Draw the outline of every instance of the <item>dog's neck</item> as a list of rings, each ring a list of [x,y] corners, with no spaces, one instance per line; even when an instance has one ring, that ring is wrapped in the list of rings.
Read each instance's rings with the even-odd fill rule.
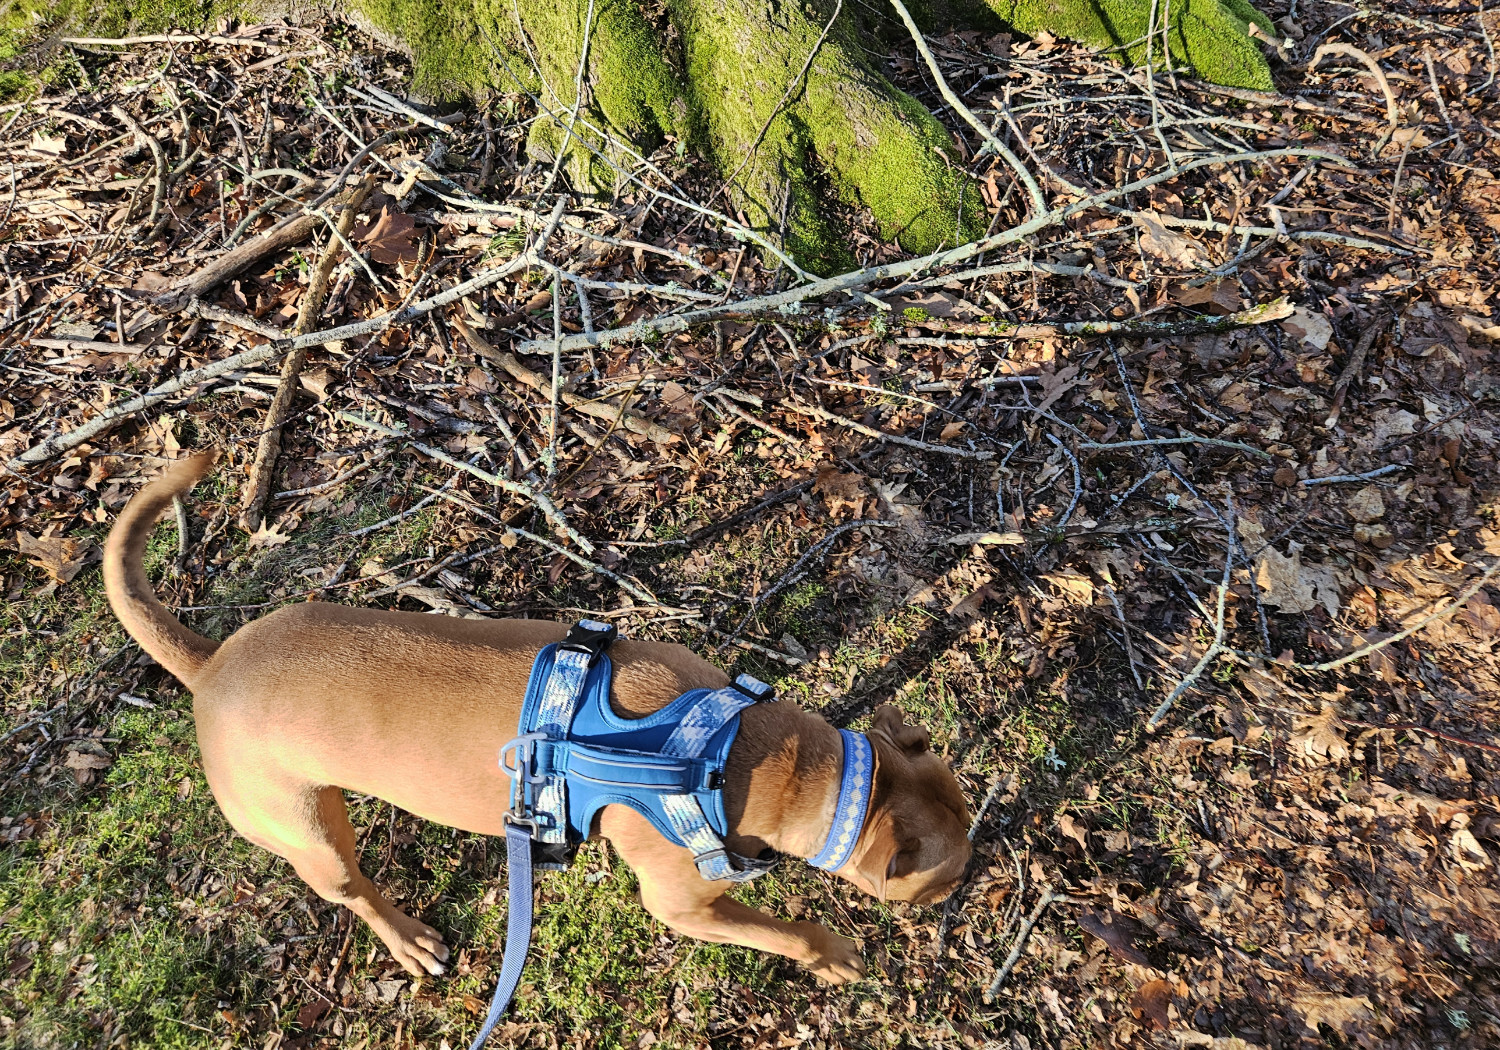
[[[821,717],[803,711],[787,700],[769,704],[757,704],[741,713],[741,726],[726,769],[726,806],[730,835],[752,840],[748,845],[759,849],[759,843],[786,854],[807,858],[817,855],[825,843],[837,809],[843,760],[841,735]]]

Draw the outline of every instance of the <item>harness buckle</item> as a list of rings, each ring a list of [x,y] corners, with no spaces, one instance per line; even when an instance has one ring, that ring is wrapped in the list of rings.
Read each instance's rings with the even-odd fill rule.
[[[560,646],[564,650],[582,653],[590,657],[589,666],[593,666],[618,637],[618,629],[615,625],[589,620],[584,620],[572,626]]]
[[[722,860],[732,871],[735,867],[726,848],[721,847],[694,856],[694,863],[701,869],[707,863]]]

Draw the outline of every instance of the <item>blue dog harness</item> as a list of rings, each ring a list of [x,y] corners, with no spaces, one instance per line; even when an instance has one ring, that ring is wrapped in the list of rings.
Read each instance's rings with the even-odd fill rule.
[[[608,704],[613,669],[606,652],[618,635],[614,626],[585,619],[573,627],[563,642],[544,647],[535,658],[516,736],[500,750],[500,768],[512,779],[511,806],[505,817],[509,876],[509,918],[502,969],[488,1015],[470,1050],[481,1049],[518,988],[532,933],[532,871],[564,869],[590,834],[597,811],[609,804],[626,804],[646,817],[665,838],[690,850],[704,879],[742,882],[758,877],[776,864],[774,854],[750,859],[725,849],[727,825],[722,796],[723,771],[740,724],[739,711],[755,703],[775,699],[770,687],[746,674],[724,689],[688,691],[655,713],[641,718],[619,718]],[[809,863],[833,871],[848,861],[862,829],[871,794],[874,762],[870,743],[864,735],[840,729],[844,748],[840,796],[826,845]]]

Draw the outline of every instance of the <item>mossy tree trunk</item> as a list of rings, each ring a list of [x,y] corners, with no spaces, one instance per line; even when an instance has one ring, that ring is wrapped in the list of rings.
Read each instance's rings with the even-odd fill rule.
[[[895,87],[884,73],[882,55],[905,31],[889,6],[852,0],[588,0],[351,0],[360,16],[412,48],[425,86],[462,90],[522,88],[538,99],[541,112],[528,139],[533,158],[560,161],[577,189],[615,190],[632,164],[629,149],[649,151],[667,138],[710,157],[732,183],[731,199],[753,226],[777,236],[806,268],[825,273],[852,263],[832,215],[841,205],[869,208],[884,237],[915,253],[968,239],[983,229],[983,209],[950,133],[915,99]],[[1269,21],[1241,0],[908,0],[918,21],[983,29],[1043,30],[1144,59],[1147,26],[1156,24],[1155,54],[1169,38],[1176,62],[1218,82],[1269,88],[1270,72],[1248,26],[1271,32]]]

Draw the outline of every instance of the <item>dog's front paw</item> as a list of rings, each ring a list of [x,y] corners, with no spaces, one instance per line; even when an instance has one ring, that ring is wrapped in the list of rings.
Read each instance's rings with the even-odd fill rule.
[[[450,952],[438,931],[392,907],[384,928],[375,927],[396,961],[412,974],[418,976],[428,975],[439,976],[445,972],[444,962],[449,958]]]
[[[816,976],[832,985],[841,985],[865,977],[866,967],[855,943],[851,940],[820,927],[815,927],[816,933],[810,939],[814,954],[803,964]]]

